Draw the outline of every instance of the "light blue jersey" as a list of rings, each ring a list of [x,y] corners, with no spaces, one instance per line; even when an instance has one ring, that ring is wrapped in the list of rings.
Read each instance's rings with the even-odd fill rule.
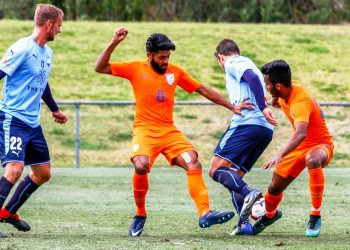
[[[0,69],[8,75],[4,79],[3,94],[3,98],[0,105],[0,110],[14,116],[33,128],[40,125],[41,98],[47,84],[52,65],[53,54],[51,49],[46,45],[42,48],[35,42],[32,36],[28,36],[19,40],[9,47],[5,55],[0,62]]]
[[[230,102],[235,105],[242,101],[246,98],[250,98],[246,101],[249,102],[255,103],[254,110],[243,109],[241,112],[243,116],[236,114],[232,117],[231,123],[231,127],[235,127],[239,125],[260,125],[268,128],[273,129],[273,126],[268,122],[266,120],[262,113],[259,109],[254,95],[247,83],[241,78],[246,70],[251,69],[259,78],[263,88],[264,96],[266,96],[266,91],[263,85],[264,81],[262,74],[253,62],[248,58],[241,56],[230,56],[225,62],[224,68],[226,73],[226,89],[229,96]]]

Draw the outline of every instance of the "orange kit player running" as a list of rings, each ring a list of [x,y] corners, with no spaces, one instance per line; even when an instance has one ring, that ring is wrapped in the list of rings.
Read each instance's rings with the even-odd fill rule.
[[[325,181],[324,180],[323,168],[327,166],[331,160],[333,155],[333,147],[332,137],[328,131],[324,118],[323,113],[315,99],[308,93],[304,87],[291,81],[291,70],[288,64],[282,60],[278,60],[265,64],[262,68],[267,91],[271,94],[274,99],[274,106],[280,106],[292,125],[293,133],[287,144],[279,152],[274,158],[263,165],[263,169],[269,169],[274,165],[276,166],[273,174],[272,181],[265,196],[266,214],[253,225],[254,234],[258,234],[281,217],[282,213],[277,208],[282,199],[283,192],[294,179],[307,167],[309,175],[309,184],[312,205],[310,215],[310,219],[307,226],[305,236],[317,237],[320,233],[321,225],[321,218],[320,214]]]
[[[213,90],[201,84],[190,76],[185,70],[176,65],[169,63],[170,51],[175,50],[175,46],[167,36],[159,33],[153,34],[149,37],[146,43],[147,60],[123,62],[110,62],[110,56],[116,46],[126,38],[129,31],[125,28],[118,28],[115,32],[112,40],[98,58],[95,70],[100,73],[108,74],[128,79],[131,83],[136,100],[136,110],[133,128],[133,134],[131,160],[135,169],[133,177],[133,187],[136,206],[136,214],[129,230],[129,235],[133,237],[141,235],[146,219],[145,200],[149,185],[148,175],[155,160],[160,153],[164,155],[170,164],[179,166],[187,171],[188,186],[189,192],[197,207],[199,219],[199,226],[203,228],[216,224],[221,224],[233,218],[233,212],[219,212],[211,210],[209,204],[208,191],[202,177],[202,169],[197,157],[196,149],[173,124],[173,118],[174,96],[177,85],[189,93],[196,92],[210,100],[240,114],[240,110],[244,108],[251,108],[251,103],[243,102],[235,106]]]

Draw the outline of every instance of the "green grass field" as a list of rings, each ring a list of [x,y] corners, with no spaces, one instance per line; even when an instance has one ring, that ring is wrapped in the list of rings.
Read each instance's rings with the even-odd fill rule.
[[[148,217],[142,239],[131,239],[126,235],[134,213],[134,206],[131,185],[132,168],[87,168],[78,170],[65,168],[55,168],[51,181],[36,192],[18,213],[32,225],[32,230],[27,233],[19,232],[9,225],[0,224],[0,231],[8,233],[9,237],[5,239],[0,239],[0,249],[163,249],[305,249],[349,249],[350,239],[349,230],[350,220],[346,213],[350,199],[349,169],[330,169],[325,170],[326,184],[323,207],[323,223],[321,235],[317,238],[308,238],[303,235],[307,221],[310,201],[307,180],[307,174],[303,173],[287,190],[280,208],[283,212],[283,218],[259,235],[252,237],[234,237],[229,235],[238,218],[225,224],[207,229],[198,228],[196,209],[187,191],[186,176],[184,171],[178,168],[157,168],[152,170],[150,177],[150,187],[147,199]],[[229,210],[233,209],[228,192],[220,185],[211,180],[204,174],[209,191],[212,208]],[[247,176],[247,182],[265,191],[271,178],[271,172],[264,172],[256,169]]]

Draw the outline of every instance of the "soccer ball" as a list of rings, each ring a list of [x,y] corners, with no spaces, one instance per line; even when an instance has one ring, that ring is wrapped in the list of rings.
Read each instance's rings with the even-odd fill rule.
[[[253,204],[251,212],[251,216],[250,217],[255,221],[257,220],[265,214],[265,200],[266,199],[262,198],[261,199],[257,201]]]

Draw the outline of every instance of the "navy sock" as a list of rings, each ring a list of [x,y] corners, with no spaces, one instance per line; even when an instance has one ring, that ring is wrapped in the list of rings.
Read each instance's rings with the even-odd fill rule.
[[[240,194],[236,192],[232,191],[231,192],[232,202],[236,210],[238,215],[240,214],[244,201],[244,196],[243,196]]]
[[[244,196],[236,192],[232,191],[231,194],[233,204],[236,210],[238,215],[240,215],[241,210],[244,202]],[[247,221],[241,221],[239,218],[238,222],[238,226],[242,226],[240,225],[247,223]]]
[[[15,185],[10,182],[3,176],[0,180],[0,209],[1,209],[12,188]]]
[[[27,176],[23,178],[23,179],[18,186],[15,192],[6,206],[6,210],[12,214],[18,213],[17,212],[17,211],[25,202],[30,196],[39,186],[34,183],[30,178],[28,174]]]
[[[220,183],[226,187],[231,192],[233,191],[240,194],[245,197],[247,195],[251,192],[251,190],[243,180],[241,176],[236,172],[233,169],[222,166],[215,170],[213,177],[214,180]]]

